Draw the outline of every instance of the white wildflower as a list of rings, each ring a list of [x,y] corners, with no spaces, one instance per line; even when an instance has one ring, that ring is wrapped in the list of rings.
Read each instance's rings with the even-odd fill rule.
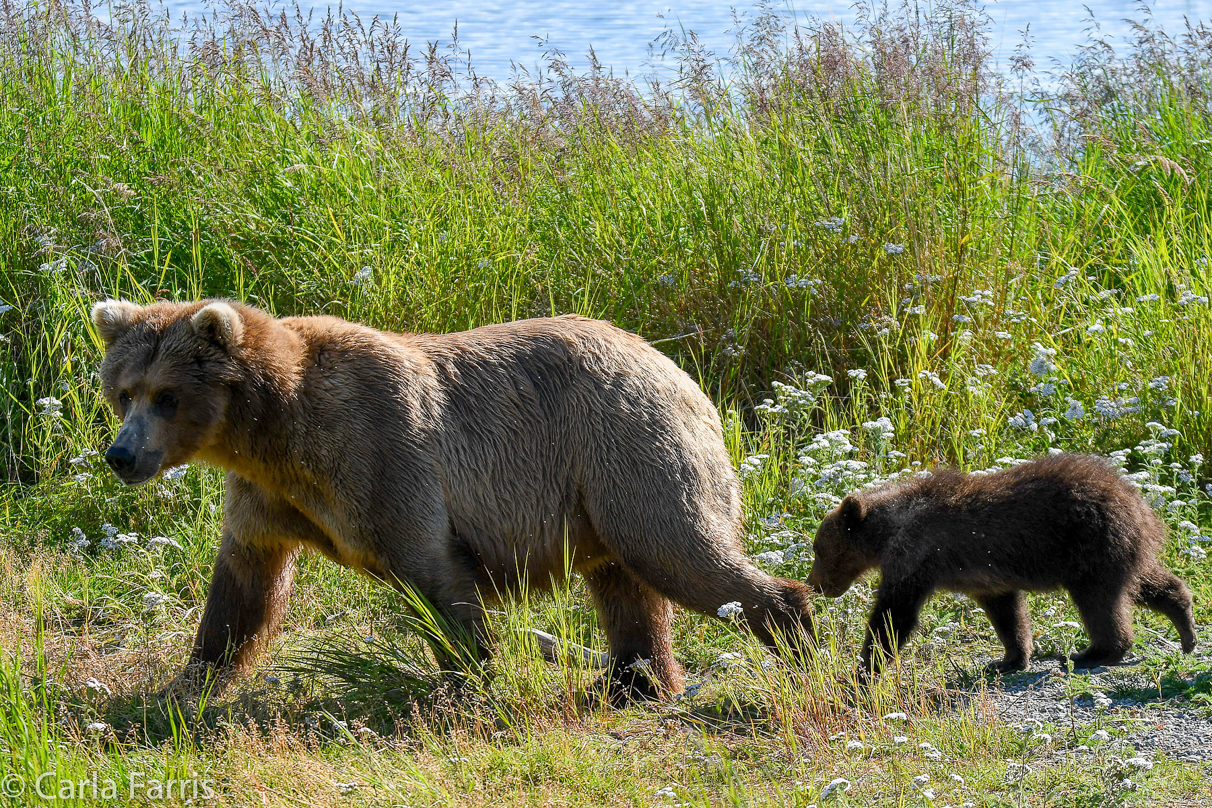
[[[87,732],[94,734],[100,734],[105,732],[109,729],[109,725],[102,721],[95,721],[88,724],[85,728]]]
[[[1070,267],[1064,274],[1058,277],[1054,283],[1055,288],[1061,288],[1078,277],[1081,272],[1075,267]]]
[[[919,379],[927,380],[937,388],[942,389],[946,389],[946,385],[935,372],[928,370],[921,370],[918,375]]]
[[[1160,376],[1151,380],[1148,385],[1151,390],[1164,391],[1168,388],[1171,376]]]
[[[152,549],[158,547],[171,547],[178,550],[183,550],[182,546],[176,541],[167,537],[161,536],[155,536],[148,541],[147,548]]]
[[[885,714],[881,719],[885,721],[894,721],[903,722],[908,720],[908,717],[906,713],[897,711],[899,712],[892,712]]]
[[[1146,758],[1141,756],[1136,756],[1123,761],[1126,766],[1142,771],[1150,771],[1153,767],[1153,762]]]
[[[1094,707],[1098,710],[1106,710],[1112,707],[1114,703],[1112,699],[1100,692],[1096,692],[1092,699]]]
[[[54,418],[61,417],[63,405],[61,401],[51,395],[37,400],[35,404],[38,409],[38,414]]]
[[[143,597],[145,610],[150,611],[167,602],[170,599],[165,595],[155,592],[148,592]]]
[[[846,751],[861,751],[864,747],[863,742],[856,740],[850,740],[846,745]]]
[[[715,667],[730,668],[736,665],[743,664],[743,658],[741,654],[736,652],[724,652],[718,656],[714,664]]]
[[[917,305],[906,309],[906,313],[912,315],[921,315],[925,313],[926,309],[925,305]]]
[[[1081,402],[1075,399],[1070,398],[1068,401],[1068,407],[1064,413],[1064,417],[1069,420],[1079,420],[1084,418],[1086,413]]]
[[[1013,338],[1011,333],[1003,331],[995,331],[994,336],[999,339],[1006,340],[1010,340]]]
[[[1015,428],[1024,429],[1034,431],[1039,428],[1034,415],[1030,409],[1025,409],[1011,417],[1008,421],[1008,425]]]
[[[188,464],[182,464],[168,469],[163,472],[163,478],[167,480],[178,480],[184,477],[188,470],[189,466]]]
[[[721,605],[717,610],[717,614],[721,619],[730,620],[734,620],[743,616],[743,607],[739,601],[733,601]]]
[[[927,774],[921,774],[912,778],[913,787],[920,788],[930,781],[930,776]]]
[[[847,376],[852,379],[859,381],[866,379],[868,375],[866,369],[856,368],[847,371]]]
[[[1047,376],[1055,370],[1055,366],[1052,360],[1056,353],[1055,349],[1046,348],[1036,341],[1033,345],[1035,354],[1028,368],[1030,373],[1038,377],[1042,377]]]
[[[757,554],[754,559],[761,563],[769,565],[775,565],[783,563],[784,559],[784,553],[780,550],[772,550]]]
[[[884,243],[883,248],[888,255],[898,255],[904,252],[905,248],[904,244],[892,243]]]
[[[364,266],[355,273],[352,279],[353,284],[360,287],[369,287],[373,285],[374,281],[374,269],[370,266]]]
[[[1156,293],[1151,293],[1136,297],[1135,301],[1139,303],[1150,302],[1156,302],[1160,300],[1160,296]]]
[[[107,696],[113,695],[110,687],[96,678],[90,677],[85,680],[84,686],[86,690]]]

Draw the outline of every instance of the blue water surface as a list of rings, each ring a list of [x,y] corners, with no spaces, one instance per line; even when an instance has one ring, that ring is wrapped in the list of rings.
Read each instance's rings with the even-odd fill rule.
[[[734,42],[737,20],[752,20],[757,11],[743,0],[617,0],[613,2],[564,0],[347,0],[343,7],[369,21],[370,17],[397,18],[411,44],[422,47],[433,41],[449,45],[457,22],[459,49],[469,55],[477,73],[504,82],[520,66],[532,69],[542,62],[544,52],[553,47],[564,53],[574,69],[588,67],[591,48],[600,63],[620,75],[642,76],[661,71],[660,46],[651,47],[665,29],[693,31],[710,51],[725,58]],[[1081,44],[1088,42],[1091,31],[1118,44],[1132,34],[1128,20],[1151,18],[1173,36],[1182,33],[1185,21],[1212,21],[1212,0],[1159,0],[1147,6],[1130,0],[1093,0],[1062,2],[1047,0],[989,0],[984,7],[990,18],[990,45],[1001,70],[1029,30],[1032,56],[1040,69],[1068,62]],[[840,0],[798,0],[793,4],[774,6],[787,15],[804,19],[818,17],[853,25],[857,14],[851,3]],[[204,14],[208,8],[197,0],[164,0],[175,13]],[[318,16],[329,4],[310,4]],[[929,14],[930,3],[915,4]]]

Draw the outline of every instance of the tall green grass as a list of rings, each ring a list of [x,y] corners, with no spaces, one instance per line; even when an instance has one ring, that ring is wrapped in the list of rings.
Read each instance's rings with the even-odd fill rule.
[[[1135,48],[1120,57],[1094,51],[1032,93],[1029,74],[1007,80],[990,74],[979,14],[964,4],[939,4],[932,16],[877,15],[854,33],[816,24],[789,38],[755,23],[727,76],[703,69],[688,51],[680,84],[647,91],[600,74],[572,75],[555,63],[545,83],[510,88],[456,85],[450,63],[406,51],[391,26],[326,25],[320,33],[237,6],[212,26],[177,32],[139,5],[116,7],[111,27],[87,17],[71,2],[4,8],[0,62],[0,294],[8,305],[0,364],[8,393],[3,409],[6,476],[27,483],[64,470],[70,444],[99,445],[108,429],[91,378],[100,349],[83,316],[91,300],[110,294],[144,301],[228,294],[283,314],[329,312],[391,329],[447,331],[521,317],[576,311],[635,329],[680,361],[719,401],[751,405],[797,366],[844,379],[848,368],[873,369],[866,393],[893,392],[892,381],[971,362],[1006,367],[1029,361],[1036,340],[1079,356],[1072,380],[1091,401],[1125,379],[1135,388],[1161,374],[1175,378],[1173,422],[1200,451],[1212,452],[1207,407],[1207,305],[1134,314],[1150,344],[1090,346],[1087,301],[1054,283],[1071,268],[1129,299],[1154,292],[1172,305],[1185,290],[1206,297],[1211,240],[1207,30],[1176,43],[1146,28]],[[964,427],[995,424],[1025,398],[1000,376],[985,397],[914,410],[916,452],[925,457],[960,461]],[[64,402],[67,431],[48,430],[35,402],[51,395]],[[841,382],[836,405],[859,412],[874,405]],[[976,312],[962,300],[978,288],[990,294]]]
[[[571,74],[556,57],[541,78],[504,87],[470,80],[442,52],[408,49],[393,26],[335,17],[308,27],[234,3],[216,21],[175,29],[141,3],[115,5],[106,24],[75,2],[0,3],[0,308],[0,455],[0,762],[19,771],[106,772],[126,787],[135,772],[220,774],[223,801],[246,804],[549,802],[609,804],[673,800],[701,804],[812,804],[836,776],[853,781],[837,804],[901,804],[921,798],[911,778],[930,771],[942,800],[983,804],[1106,804],[1207,794],[1198,772],[1160,762],[1142,794],[1126,792],[1110,749],[1086,760],[1045,751],[994,719],[978,660],[995,652],[991,629],[964,599],[937,597],[899,672],[861,693],[852,680],[870,589],[862,584],[836,603],[819,603],[824,649],[803,670],[779,666],[734,627],[680,615],[674,644],[699,692],[673,704],[613,713],[582,701],[598,673],[567,660],[545,663],[526,629],[536,626],[576,644],[602,644],[579,581],[556,587],[554,598],[520,598],[490,616],[496,655],[451,696],[438,673],[442,628],[407,619],[399,596],[317,559],[304,560],[287,629],[252,676],[207,703],[156,698],[182,662],[204,595],[223,509],[220,474],[202,467],[136,490],[120,488],[96,458],[115,428],[94,378],[101,347],[86,318],[93,300],[233,296],[281,314],[331,313],[390,329],[449,331],[507,319],[579,311],[639,332],[680,363],[721,406],[729,449],[743,479],[750,550],[780,575],[806,577],[814,525],[848,490],[948,462],[979,471],[1059,448],[1114,455],[1173,528],[1164,559],[1192,584],[1200,623],[1208,621],[1212,574],[1200,552],[1210,519],[1206,456],[1212,457],[1210,266],[1212,255],[1212,33],[1199,27],[1172,37],[1147,26],[1118,54],[1092,43],[1065,70],[1041,75],[1021,52],[1008,76],[991,73],[981,12],[966,2],[866,14],[855,31],[812,22],[789,32],[770,14],[747,27],[727,68],[712,67],[691,38],[669,37],[679,65],[674,81],[642,86],[597,72]],[[1141,614],[1144,673],[1194,709],[1206,698],[1208,663],[1165,650],[1168,625]],[[1081,642],[1063,598],[1033,598],[1040,650],[1065,654]],[[881,715],[908,712],[907,748]],[[1090,727],[1069,727],[1065,750],[1085,741]],[[105,696],[83,684],[92,675],[114,690]]]

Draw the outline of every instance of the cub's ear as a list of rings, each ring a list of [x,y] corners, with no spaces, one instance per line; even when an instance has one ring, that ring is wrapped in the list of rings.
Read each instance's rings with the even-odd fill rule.
[[[221,301],[217,301],[208,304],[193,315],[191,322],[193,328],[198,335],[214,342],[229,352],[235,350],[241,345],[243,336],[243,323],[241,315],[233,306]]]
[[[849,528],[859,527],[867,515],[867,510],[865,505],[859,498],[854,495],[847,495],[838,508],[840,522],[844,527]]]
[[[98,333],[103,340],[107,348],[113,344],[128,332],[142,311],[142,307],[127,301],[109,299],[95,303],[91,310],[91,319]]]

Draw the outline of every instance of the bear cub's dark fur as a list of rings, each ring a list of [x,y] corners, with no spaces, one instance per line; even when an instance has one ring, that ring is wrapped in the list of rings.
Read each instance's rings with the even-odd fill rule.
[[[815,558],[808,584],[830,598],[842,595],[862,573],[878,567],[882,576],[862,655],[866,671],[879,664],[915,630],[921,606],[937,588],[969,594],[982,606],[1006,649],[1000,670],[1026,670],[1033,648],[1030,620],[1022,592],[1067,588],[1090,634],[1090,646],[1073,659],[1077,668],[1121,663],[1133,643],[1131,606],[1142,605],[1169,617],[1179,632],[1183,652],[1191,652],[1196,644],[1191,595],[1186,584],[1158,563],[1157,554],[1164,540],[1164,528],[1153,510],[1116,469],[1097,457],[1063,454],[1038,459],[989,475],[967,475],[951,470],[852,494],[821,522],[814,542]]]

